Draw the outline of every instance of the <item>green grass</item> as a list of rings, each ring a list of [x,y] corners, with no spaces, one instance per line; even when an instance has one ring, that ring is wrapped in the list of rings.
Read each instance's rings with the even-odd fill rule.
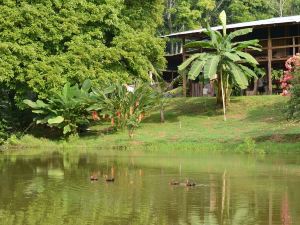
[[[188,150],[199,151],[203,150],[214,151],[230,151],[247,148],[263,149],[265,151],[284,152],[288,152],[300,150],[300,132],[299,125],[286,121],[283,112],[283,108],[288,98],[277,96],[254,96],[252,97],[236,97],[232,98],[228,111],[228,121],[224,123],[223,119],[222,110],[216,107],[215,98],[178,98],[168,100],[165,114],[166,122],[161,125],[158,111],[154,112],[144,120],[139,129],[136,131],[132,140],[129,139],[126,131],[121,131],[114,133],[93,132],[84,135],[79,138],[72,138],[68,141],[42,139],[27,135],[20,140],[13,143],[15,147],[20,148],[30,147],[41,148],[64,148],[68,149],[73,148],[96,148],[103,149],[115,147],[132,148],[136,149],[140,148],[153,151]],[[98,131],[103,129],[107,124],[90,127],[94,131]]]

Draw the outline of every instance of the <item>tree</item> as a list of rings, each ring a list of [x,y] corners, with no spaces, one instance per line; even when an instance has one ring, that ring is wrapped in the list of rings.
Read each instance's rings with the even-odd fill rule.
[[[209,19],[210,13],[214,10],[215,6],[215,0],[165,0],[164,24],[164,26],[161,30],[161,33],[165,34],[166,33],[170,33],[187,30],[192,29],[199,29],[200,25],[204,20]]]
[[[245,22],[271,18],[275,14],[275,10],[272,8],[272,4],[267,4],[266,0],[233,0],[230,5],[228,10],[230,15],[228,18],[230,18],[230,22],[234,23],[239,22]]]
[[[0,2],[0,27],[1,31],[0,36],[1,40],[0,49],[0,88],[8,89],[15,94],[14,98],[17,103],[21,103],[24,98],[33,93],[40,98],[46,99],[52,92],[61,89],[66,82],[81,83],[88,78],[103,84],[118,80],[122,80],[128,82],[137,78],[148,80],[148,71],[154,67],[162,69],[164,65],[164,41],[155,35],[156,28],[162,22],[163,0],[150,0],[145,3],[137,0],[115,0],[97,1],[81,0],[59,1],[47,0],[43,1],[37,0],[25,0],[19,1],[8,0]]]
[[[285,15],[289,15],[289,13],[291,9],[292,8],[290,8],[292,4],[290,4],[294,1],[288,0],[273,0],[271,1],[274,11],[275,9],[276,15],[281,17]]]
[[[226,106],[229,100],[233,85],[243,89],[248,86],[248,78],[256,77],[255,73],[247,66],[255,67],[258,63],[255,58],[248,53],[243,52],[244,49],[249,49],[260,50],[258,40],[253,40],[238,42],[233,42],[234,38],[251,33],[252,29],[248,28],[235,31],[227,35],[226,26],[226,14],[224,10],[220,15],[220,19],[223,27],[223,32],[214,31],[208,26],[206,33],[209,36],[210,40],[196,41],[186,44],[185,48],[203,48],[209,50],[208,52],[198,53],[194,54],[179,66],[179,71],[182,72],[188,69],[188,77],[193,80],[203,74],[205,79],[214,80],[217,84],[218,91],[217,98],[218,103],[223,104],[224,120],[226,120]]]

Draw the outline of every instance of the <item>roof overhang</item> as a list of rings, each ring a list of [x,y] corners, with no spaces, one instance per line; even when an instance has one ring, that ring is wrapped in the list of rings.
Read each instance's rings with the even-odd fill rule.
[[[296,15],[298,16],[280,17],[274,18],[263,20],[262,20],[247,22],[232,24],[227,25],[227,29],[229,30],[233,29],[246,28],[253,27],[251,28],[256,28],[270,26],[282,24],[291,24],[300,23],[300,15]],[[203,28],[201,29],[193,30],[175,33],[167,35],[161,36],[163,38],[178,38],[182,37],[196,34],[200,34],[204,31],[207,30]],[[221,30],[223,26],[217,26],[210,28],[213,30]]]

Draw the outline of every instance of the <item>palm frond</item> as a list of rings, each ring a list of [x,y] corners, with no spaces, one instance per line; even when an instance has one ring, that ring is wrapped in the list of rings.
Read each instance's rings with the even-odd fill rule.
[[[181,72],[185,70],[196,58],[206,55],[206,53],[197,53],[193,55],[187,59],[178,67],[178,71]]]
[[[202,71],[204,66],[206,62],[206,60],[204,59],[198,59],[200,60],[195,60],[193,63],[191,68],[188,74],[189,79],[194,80],[197,78]]]
[[[208,58],[204,67],[204,70],[205,78],[212,79],[214,79],[216,75],[219,64],[221,57],[220,55],[212,55],[212,56]]]
[[[242,58],[246,60],[246,62],[252,64],[257,65],[259,64],[255,58],[251,55],[248,53],[240,51],[236,51],[236,55],[237,54]]]
[[[234,31],[229,34],[228,35],[226,39],[228,41],[232,41],[234,38],[245,35],[252,32],[254,30],[251,28],[244,28],[246,29],[242,29]]]

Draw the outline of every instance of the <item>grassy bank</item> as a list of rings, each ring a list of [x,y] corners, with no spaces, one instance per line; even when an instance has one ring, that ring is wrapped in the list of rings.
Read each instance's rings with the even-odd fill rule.
[[[220,150],[251,151],[251,149],[261,149],[265,151],[279,151],[283,152],[300,150],[300,132],[299,125],[286,121],[282,111],[284,105],[287,99],[280,96],[255,96],[251,97],[236,97],[232,99],[228,112],[228,122],[223,122],[222,111],[216,107],[214,98],[180,98],[168,100],[165,114],[166,122],[161,125],[158,111],[154,112],[142,123],[140,128],[136,131],[133,140],[129,139],[126,131],[120,131],[116,133],[102,132],[108,124],[98,125],[91,127],[92,132],[83,135],[78,138],[71,138],[68,142],[61,140],[51,140],[43,138],[37,138],[30,135],[26,135],[20,140],[10,140],[11,147],[24,148],[30,147],[39,148],[51,147],[52,148],[95,148],[104,149],[108,147],[115,147],[122,146],[121,149],[130,148],[143,148],[153,151],[186,150]]]

